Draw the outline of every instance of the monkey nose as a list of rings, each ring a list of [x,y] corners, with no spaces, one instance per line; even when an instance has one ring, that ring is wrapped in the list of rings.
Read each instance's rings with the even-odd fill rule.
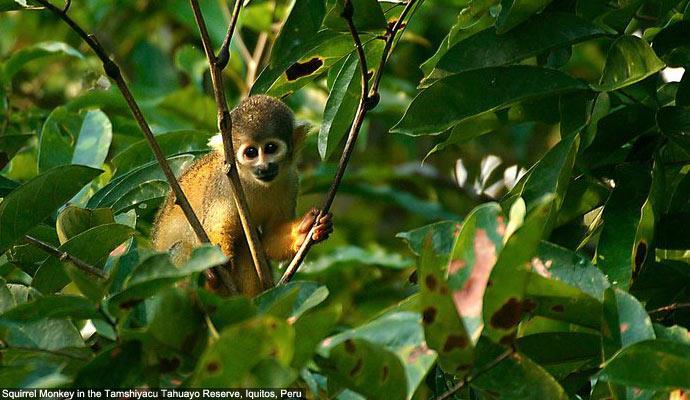
[[[268,182],[272,180],[277,176],[278,172],[278,165],[275,163],[269,163],[265,164],[259,165],[255,167],[253,172],[257,179],[262,180],[260,181]]]

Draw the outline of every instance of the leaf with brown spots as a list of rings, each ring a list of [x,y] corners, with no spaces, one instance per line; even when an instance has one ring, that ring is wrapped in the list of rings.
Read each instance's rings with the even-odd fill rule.
[[[515,335],[518,326],[524,314],[525,309],[523,305],[532,267],[530,261],[537,251],[553,206],[554,196],[548,195],[535,204],[532,212],[528,213],[522,226],[513,233],[504,246],[492,271],[490,278],[493,284],[485,290],[483,313],[485,324],[483,334],[498,343],[507,336]]]
[[[475,342],[481,330],[482,322],[482,308],[484,293],[488,284],[489,277],[503,246],[503,236],[505,232],[504,218],[500,207],[495,203],[488,203],[475,208],[467,217],[461,227],[451,254],[448,266],[448,283],[457,312],[462,317],[471,336]]]
[[[205,350],[200,359],[191,381],[194,387],[215,387],[246,386],[259,387],[275,385],[282,386],[291,383],[297,373],[289,367],[293,355],[294,329],[283,320],[270,316],[265,315],[230,326],[221,332],[220,337]],[[264,362],[270,362],[276,372],[269,379],[264,374],[256,372],[254,368]],[[277,383],[275,377],[283,377]]]
[[[330,349],[328,360],[322,362],[322,373],[346,387],[371,399],[381,399],[402,400],[406,398],[407,380],[401,360],[393,353],[378,345],[362,339],[355,338],[346,340]]]

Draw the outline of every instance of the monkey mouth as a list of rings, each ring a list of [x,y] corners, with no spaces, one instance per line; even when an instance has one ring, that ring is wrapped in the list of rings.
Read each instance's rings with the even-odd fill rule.
[[[277,169],[276,171],[270,171],[262,173],[258,173],[254,175],[259,180],[263,182],[269,182],[273,180],[278,174],[278,173]]]

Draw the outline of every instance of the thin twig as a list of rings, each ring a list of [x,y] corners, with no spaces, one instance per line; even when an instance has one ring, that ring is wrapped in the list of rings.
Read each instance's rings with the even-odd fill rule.
[[[440,395],[436,400],[444,400],[450,397],[466,385],[492,369],[514,353],[514,349],[510,348],[490,362],[482,369],[473,375],[462,380],[455,385],[447,391]]]
[[[227,103],[223,86],[221,65],[214,55],[206,24],[197,0],[190,0],[196,23],[199,29],[203,47],[209,63],[213,88],[214,96],[218,112],[218,127],[222,137],[225,156],[225,171],[230,183],[234,199],[259,281],[262,288],[266,289],[273,286],[273,282],[269,266],[264,249],[260,241],[258,231],[250,219],[248,203],[241,183],[235,160],[235,153],[232,141],[232,119]],[[234,31],[234,25],[232,21],[225,41],[230,42]],[[241,0],[237,0],[237,4],[241,5]]]
[[[25,237],[25,241],[33,245],[46,253],[51,255],[57,258],[61,261],[67,261],[74,265],[77,268],[91,275],[103,280],[108,280],[108,275],[102,271],[94,267],[82,260],[66,252],[62,251],[50,244],[34,237],[27,235]]]
[[[360,62],[360,69],[362,77],[362,92],[359,104],[342,153],[335,176],[327,194],[319,215],[315,220],[315,222],[328,213],[333,202],[355,146],[358,135],[368,111],[376,107],[380,99],[378,90],[383,70],[387,61],[398,32],[404,27],[403,22],[418,0],[409,0],[396,23],[386,33],[385,40],[386,40],[381,60],[373,77],[371,87],[367,86],[369,81],[366,60],[362,44],[353,21],[354,11],[351,0],[345,0],[342,17],[346,19],[350,32],[353,37]],[[278,284],[284,284],[290,281],[302,263],[313,243],[313,235],[317,224],[315,223],[310,230],[306,238],[286,269]]]
[[[648,311],[648,314],[654,314],[666,312],[673,311],[680,309],[690,308],[690,303],[676,303],[669,305]]]
[[[250,60],[247,65],[247,69],[246,84],[247,90],[252,87],[256,79],[256,74],[261,62],[268,39],[268,34],[265,32],[261,32],[257,38],[257,42]]]
[[[148,143],[175,196],[175,203],[180,207],[198,239],[201,243],[209,243],[210,241],[201,223],[184,193],[153,134],[141,110],[128,87],[119,67],[108,55],[94,35],[87,34],[82,27],[75,22],[66,12],[69,8],[69,1],[62,10],[58,8],[46,0],[35,0],[64,21],[95,53],[102,63],[106,75],[114,80]],[[228,285],[219,273],[218,268],[214,268],[206,273],[207,279],[213,280],[215,275],[220,276],[221,282]]]
[[[227,65],[229,61],[230,56],[229,49],[232,39],[233,34],[236,26],[243,0],[235,0],[233,11],[226,35],[217,56],[215,58],[215,63],[218,68],[222,71]]]

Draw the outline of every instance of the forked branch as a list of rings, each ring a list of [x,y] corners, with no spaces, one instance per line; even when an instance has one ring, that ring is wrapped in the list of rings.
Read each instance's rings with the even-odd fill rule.
[[[378,90],[383,71],[398,34],[404,27],[404,21],[416,4],[418,0],[408,0],[399,18],[393,26],[387,30],[385,37],[385,44],[381,59],[372,79],[371,87],[369,87],[369,80],[366,57],[358,32],[354,24],[353,18],[356,11],[353,6],[351,0],[345,0],[342,16],[346,21],[354,43],[359,60],[362,83],[362,89],[359,104],[344,147],[334,178],[324,201],[319,217],[314,220],[319,221],[321,217],[328,213],[336,195],[353,151],[364,120],[368,111],[376,107],[380,99]],[[307,237],[288,266],[279,283],[284,284],[290,281],[299,268],[314,242],[312,239],[316,225],[313,225]]]
[[[241,6],[241,0],[236,0],[235,11],[231,20],[229,29],[220,52],[218,58],[214,54],[206,24],[197,0],[190,0],[196,23],[199,29],[203,47],[208,60],[213,88],[214,96],[218,112],[218,127],[222,137],[225,156],[225,171],[229,181],[242,226],[260,284],[265,289],[272,287],[273,282],[269,266],[264,249],[261,244],[256,226],[251,222],[246,198],[235,162],[235,153],[232,141],[232,119],[226,100],[222,77],[222,69],[228,62],[222,60],[224,52],[228,52],[228,48],[233,35],[237,17]]]
[[[140,108],[136,102],[124,78],[118,65],[108,55],[94,35],[89,34],[68,15],[71,2],[67,1],[62,9],[45,0],[34,0],[63,20],[94,52],[102,62],[105,73],[116,83],[135,119],[145,137],[175,196],[176,204],[180,206],[184,214],[199,240],[204,243],[208,243],[209,239],[200,221],[194,212],[186,196],[182,190],[174,174],[154,136]],[[221,283],[228,284],[218,272],[216,267],[214,268],[215,275],[220,276]],[[214,280],[214,275],[209,272],[207,278]]]

